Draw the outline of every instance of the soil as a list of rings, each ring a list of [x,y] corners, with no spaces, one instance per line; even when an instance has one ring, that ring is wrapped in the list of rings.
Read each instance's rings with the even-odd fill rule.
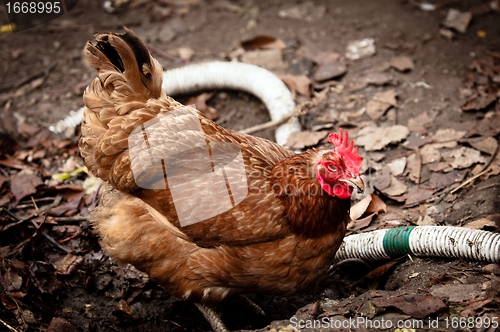
[[[384,88],[370,85],[354,92],[347,90],[348,83],[370,70],[389,72],[393,78],[392,85],[398,92],[398,106],[379,119],[379,123],[407,124],[408,120],[426,112],[433,120],[428,129],[431,133],[440,128],[466,126],[484,118],[486,111],[499,110],[497,102],[479,111],[465,112],[460,108],[465,98],[460,92],[471,72],[470,64],[476,57],[500,52],[500,13],[491,10],[474,15],[466,33],[459,33],[451,40],[440,35],[441,24],[450,8],[466,11],[487,3],[479,0],[454,1],[436,11],[422,11],[406,1],[315,1],[313,7],[326,6],[326,13],[311,20],[278,18],[278,12],[299,3],[280,0],[247,2],[241,1],[156,1],[164,8],[173,8],[169,15],[162,16],[149,5],[135,0],[136,6],[115,14],[105,12],[100,1],[82,1],[68,13],[48,23],[17,33],[0,33],[0,105],[3,109],[3,124],[0,133],[19,138],[17,121],[45,126],[65,117],[69,111],[82,107],[82,93],[95,74],[82,60],[82,51],[85,41],[92,40],[94,31],[120,31],[124,25],[170,56],[154,55],[166,69],[180,66],[186,62],[178,57],[176,49],[189,46],[195,52],[191,62],[225,58],[245,40],[260,34],[269,35],[284,41],[288,46],[284,53],[286,63],[301,63],[287,68],[289,72],[311,74],[312,63],[305,60],[322,52],[344,53],[349,41],[373,37],[378,50],[374,56],[348,62],[348,72],[335,80],[334,93],[300,120],[307,129],[326,122],[354,127],[369,119],[364,115],[349,122],[341,121],[345,98],[357,96],[351,100],[365,100]],[[37,280],[23,279],[26,284],[25,306],[21,308],[10,307],[3,281],[0,331],[7,330],[8,325],[20,331],[35,330],[65,331],[206,331],[211,329],[194,305],[173,298],[131,266],[119,267],[100,248],[97,235],[84,218],[76,223],[83,232],[67,243],[78,258],[78,266],[73,272],[53,274],[53,258],[63,254],[42,236],[36,238],[16,254],[3,259],[2,272],[5,279],[12,266]],[[463,308],[483,299],[484,304],[472,311],[471,316],[480,319],[500,317],[499,284],[498,272],[491,272],[491,264],[455,259],[412,258],[398,260],[376,279],[365,275],[382,263],[367,265],[353,262],[338,265],[316,289],[308,293],[287,298],[256,295],[248,296],[266,312],[266,317],[259,316],[243,304],[233,300],[221,304],[218,310],[230,330],[266,331],[270,329],[292,331],[290,317],[312,320],[320,316],[339,320],[369,312],[364,306],[371,299],[407,295],[423,295],[441,285],[473,285],[481,295],[467,295],[456,301],[442,296],[446,309],[421,317],[423,321],[456,317]],[[452,201],[444,200],[436,204],[440,225],[462,226],[474,220],[500,213],[500,178],[498,174],[465,189]],[[219,112],[222,125],[236,130],[269,121],[265,107],[254,97],[242,92],[224,91],[217,93],[208,103]],[[414,69],[403,73],[390,68],[389,59],[396,55],[410,56],[415,64]],[[392,306],[371,316],[393,320],[411,320],[411,316]],[[24,237],[23,229],[11,237],[0,240],[0,247],[14,248]],[[157,28],[171,19],[180,19],[178,31],[169,26],[158,34]],[[399,156],[403,149],[392,145],[384,151],[390,156]],[[79,155],[74,145],[78,137],[72,133],[60,139],[69,139],[74,143],[70,155]],[[338,330],[377,331],[385,329],[359,326]],[[273,140],[273,129],[254,133]],[[401,211],[402,205],[385,197],[387,204]],[[419,206],[405,210],[406,215],[419,215]],[[0,12],[0,24],[8,23],[4,7]],[[468,330],[440,325],[441,330]],[[304,328],[303,331],[327,331],[320,328]],[[470,331],[496,330],[473,327]],[[20,312],[31,312],[31,319],[26,314],[20,319]],[[437,330],[426,325],[421,331]],[[430,88],[424,87],[417,82],[425,82]],[[319,300],[321,309],[313,308]],[[407,216],[406,223],[416,222]]]

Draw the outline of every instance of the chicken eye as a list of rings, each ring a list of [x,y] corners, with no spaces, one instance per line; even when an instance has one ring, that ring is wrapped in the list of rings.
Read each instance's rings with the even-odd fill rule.
[[[337,168],[331,164],[328,164],[327,167],[329,171],[333,172],[337,171]]]

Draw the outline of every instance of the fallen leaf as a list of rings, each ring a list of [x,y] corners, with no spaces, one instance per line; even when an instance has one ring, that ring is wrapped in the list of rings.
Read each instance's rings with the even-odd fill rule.
[[[411,180],[417,184],[421,183],[420,182],[420,177],[422,164],[421,157],[420,153],[418,148],[415,148],[416,152],[415,154],[410,155],[407,159],[407,165],[408,175],[410,179]]]
[[[308,1],[298,5],[283,9],[278,12],[278,16],[281,18],[290,19],[302,20],[310,22],[321,19],[325,15],[326,11],[326,6],[317,4],[312,1]]]
[[[197,96],[192,97],[187,100],[186,105],[192,105],[194,104],[196,109],[200,111],[211,120],[215,120],[219,115],[217,111],[217,110],[212,107],[207,105],[206,102],[215,94],[212,92],[210,93],[203,93]]]
[[[358,202],[351,206],[350,213],[351,220],[356,220],[362,216],[366,211],[371,202],[372,198],[372,196],[371,195],[367,195],[362,199]]]
[[[447,284],[443,285],[435,285],[431,287],[430,292],[433,296],[436,296],[440,298],[445,298],[452,302],[461,302],[476,298],[480,296],[484,296],[486,294],[481,289],[479,284]]]
[[[10,177],[10,187],[11,191],[15,198],[14,202],[12,202],[13,206],[17,205],[18,202],[23,198],[29,195],[36,193],[36,187],[43,184],[43,181],[39,177],[32,173],[26,170],[24,170]]]
[[[442,28],[439,30],[439,34],[445,38],[449,40],[452,40],[455,36],[456,34],[452,30],[444,28]]]
[[[426,111],[423,112],[416,117],[408,120],[408,125],[407,125],[410,131],[415,132],[421,135],[423,135],[427,133],[427,127],[432,124],[432,120],[428,115]]]
[[[283,60],[282,51],[277,49],[267,49],[263,50],[254,50],[248,51],[242,54],[241,59],[242,62],[249,63],[265,68],[275,73],[285,73],[287,66]]]
[[[4,277],[5,284],[8,288],[6,290],[10,292],[15,291],[17,291],[21,289],[23,283],[23,279],[22,278],[18,273],[18,272],[10,268],[5,272]]]
[[[377,172],[377,175],[374,180],[374,187],[381,191],[389,187],[391,183],[391,176],[392,176],[390,168],[386,165],[381,171]]]
[[[303,131],[295,133],[288,138],[286,145],[293,148],[301,149],[307,147],[316,145],[323,139],[328,135],[329,131],[323,131],[315,132],[307,131]]]
[[[437,150],[434,146],[430,144],[427,144],[423,146],[423,147],[419,149],[421,158],[421,163],[423,164],[427,164],[437,162],[441,159],[441,155],[439,150]]]
[[[392,161],[387,164],[391,170],[391,173],[395,176],[397,176],[403,174],[404,171],[407,163],[406,157],[400,157],[402,158],[398,158]]]
[[[390,269],[393,266],[400,261],[397,260],[393,260],[380,266],[376,268],[367,274],[366,277],[370,279],[377,279],[385,275]]]
[[[375,42],[373,38],[366,38],[366,39],[350,41],[347,46],[346,50],[345,57],[350,60],[355,60],[370,56],[376,53]]]
[[[405,201],[405,206],[411,206],[416,203],[419,203],[426,200],[431,197],[435,191],[435,190],[419,187],[421,186],[412,186],[408,191],[405,198],[406,202]]]
[[[390,60],[390,66],[401,72],[410,71],[414,69],[414,63],[412,59],[410,57],[406,56],[395,56],[397,57],[392,57]]]
[[[63,318],[58,317],[54,317],[47,328],[46,332],[76,332],[79,330],[69,322]]]
[[[340,63],[322,65],[318,67],[316,71],[314,72],[313,79],[317,82],[321,82],[335,78],[339,77],[347,72],[347,68],[345,63],[339,62]]]
[[[403,194],[407,191],[407,187],[403,182],[399,180],[394,176],[392,176],[391,179],[391,185],[387,188],[383,190],[382,191],[390,197],[399,196]]]
[[[492,137],[488,137],[483,140],[475,142],[470,142],[470,146],[471,145],[476,149],[490,155],[493,155],[498,148],[498,143],[496,139]]]
[[[450,128],[446,129],[438,129],[434,135],[432,135],[432,142],[435,143],[441,143],[445,142],[456,141],[462,138],[466,135],[467,131],[458,131],[454,129]]]
[[[195,53],[194,50],[189,47],[181,47],[177,49],[177,50],[179,57],[184,60],[190,60],[194,54]]]
[[[367,209],[366,208],[366,212],[373,213],[387,212],[387,207],[384,201],[378,196],[374,194],[371,194],[372,199]]]
[[[455,170],[445,173],[438,173],[434,172],[432,173],[428,182],[428,186],[431,189],[437,190],[448,187],[454,183],[461,182],[465,177],[468,171],[469,170]]]
[[[358,133],[356,140],[357,145],[364,147],[366,151],[370,151],[381,150],[389,144],[399,142],[405,139],[409,135],[409,131],[406,126],[398,125],[387,127],[378,127],[368,126],[361,129]]]
[[[366,111],[369,116],[374,120],[379,118],[392,106],[396,106],[397,104],[396,95],[397,97],[397,92],[393,89],[385,91],[379,92],[372,97],[368,102],[366,106]]]
[[[494,137],[500,133],[500,112],[490,111],[486,113],[484,118],[476,124],[469,129],[468,136],[471,136],[477,134],[483,136],[490,136]]]
[[[464,317],[470,317],[475,315],[476,314],[476,310],[481,309],[483,309],[485,305],[490,303],[494,300],[490,298],[485,298],[487,299],[479,299],[471,301],[468,301],[468,303],[473,302],[470,304],[461,311],[460,310],[460,315]]]
[[[378,307],[396,307],[404,313],[416,318],[420,318],[421,319],[433,314],[440,312],[447,309],[447,307],[441,299],[432,295],[403,295],[386,298],[381,297],[372,299],[371,302]]]
[[[258,35],[250,39],[245,40],[241,42],[241,46],[246,50],[265,49],[282,49],[286,48],[286,44],[281,40],[271,36],[263,35]]]
[[[283,80],[283,81],[293,93],[298,92],[298,93],[307,97],[310,97],[312,92],[312,82],[307,76],[303,75],[283,75],[279,77]]]
[[[469,12],[460,12],[459,10],[451,8],[448,12],[446,18],[442,24],[447,28],[451,28],[461,33],[466,33],[469,24],[472,18],[472,14]]]
[[[423,216],[420,216],[416,223],[419,226],[435,226],[437,225],[433,218],[427,215]]]
[[[468,228],[483,230],[486,228],[495,228],[497,227],[497,223],[495,221],[488,218],[482,218],[475,220],[464,225],[463,227]]]
[[[355,232],[365,228],[369,226],[373,218],[376,214],[377,213],[372,213],[366,217],[361,219],[353,220],[348,224],[347,229],[350,232]]]
[[[475,95],[467,100],[461,105],[461,109],[465,111],[475,111],[482,110],[486,108],[495,101],[497,97],[496,96],[495,94],[489,94],[484,96],[482,95]]]
[[[472,165],[476,163],[485,163],[486,161],[484,157],[482,157],[480,151],[471,148],[465,147],[461,147],[450,151],[443,151],[441,155],[445,159],[450,159],[449,163],[452,168],[457,169],[467,168]]]
[[[348,90],[353,91],[359,90],[364,88],[369,84],[373,85],[380,86],[391,83],[393,81],[393,77],[389,73],[381,72],[368,72],[368,73],[355,77],[352,81],[348,83]]]
[[[69,275],[73,273],[78,265],[83,261],[83,257],[70,254],[67,254],[67,255],[61,258],[61,259],[54,262],[54,267],[55,265],[57,274],[62,275]]]

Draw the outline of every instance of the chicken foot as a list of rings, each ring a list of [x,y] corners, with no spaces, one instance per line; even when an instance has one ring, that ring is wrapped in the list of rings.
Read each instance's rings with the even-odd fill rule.
[[[214,331],[215,332],[229,332],[229,331],[225,325],[220,317],[214,309],[213,307],[199,303],[194,303],[195,305],[209,323]]]
[[[264,310],[258,305],[251,300],[246,296],[244,295],[240,295],[238,298],[240,302],[244,305],[248,307],[256,314],[261,316],[266,317],[266,314]]]

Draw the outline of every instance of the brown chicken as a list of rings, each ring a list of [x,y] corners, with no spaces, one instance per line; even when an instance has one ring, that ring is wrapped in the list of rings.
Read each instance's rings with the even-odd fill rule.
[[[298,155],[268,140],[238,133],[218,125],[193,108],[184,106],[165,94],[162,88],[162,68],[135,34],[127,29],[125,34],[96,34],[96,42],[87,44],[83,53],[97,70],[98,76],[86,90],[84,96],[85,110],[79,147],[90,172],[107,183],[102,190],[99,206],[92,213],[92,221],[102,237],[102,243],[116,261],[132,264],[177,298],[210,305],[235,295],[247,293],[262,293],[286,296],[310,290],[324,277],[343,239],[349,218],[350,198],[354,188],[364,189],[359,174],[361,158],[346,135],[330,134],[329,139],[334,148],[326,150],[310,150]]]

